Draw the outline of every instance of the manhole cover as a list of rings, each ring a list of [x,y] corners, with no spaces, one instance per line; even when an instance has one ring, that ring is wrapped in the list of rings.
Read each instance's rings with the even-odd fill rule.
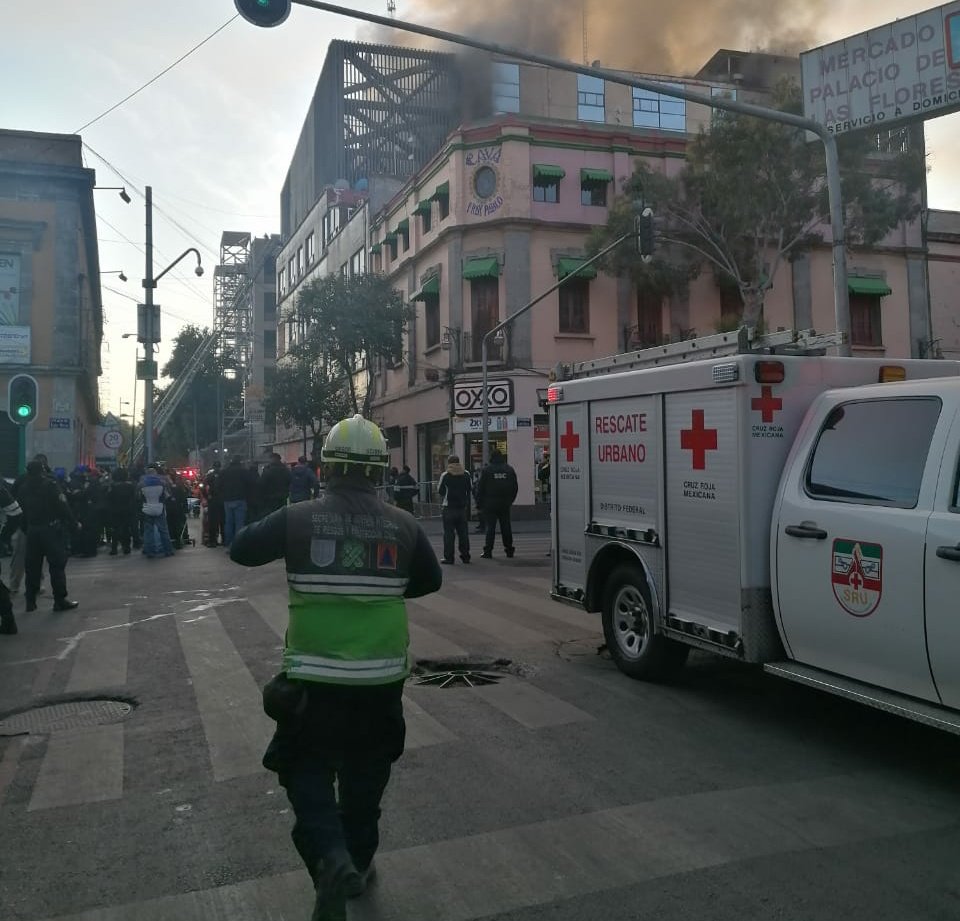
[[[485,659],[456,658],[445,660],[418,660],[417,666],[414,670],[414,684],[441,688],[460,687],[475,687],[496,684],[504,677],[503,673],[509,670],[512,662],[508,659]]]
[[[126,718],[133,709],[133,705],[125,701],[109,699],[96,699],[64,702],[40,706],[14,714],[0,720],[0,736],[8,736],[35,733],[43,734],[72,729],[118,722]]]

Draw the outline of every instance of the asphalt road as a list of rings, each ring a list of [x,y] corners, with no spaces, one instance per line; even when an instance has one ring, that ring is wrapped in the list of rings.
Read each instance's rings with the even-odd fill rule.
[[[413,651],[420,659],[507,658],[513,664],[496,685],[470,688],[410,684],[407,693],[408,747],[385,798],[378,882],[350,911],[353,919],[456,921],[626,921],[630,919],[795,919],[799,921],[954,919],[960,918],[958,739],[705,655],[695,654],[679,681],[668,687],[631,682],[599,653],[599,621],[548,598],[549,562],[545,524],[529,524],[519,533],[517,556],[446,568],[443,592],[410,605]],[[292,820],[282,789],[259,762],[272,725],[259,710],[259,687],[277,670],[285,621],[283,573],[278,564],[249,571],[231,564],[223,551],[196,547],[170,560],[147,561],[138,556],[71,561],[67,574],[78,611],[54,615],[47,598],[31,616],[15,601],[22,633],[0,639],[0,709],[4,714],[45,700],[102,696],[135,704],[123,721],[0,738],[0,920],[165,921],[304,919],[309,918],[312,894],[288,836]]]

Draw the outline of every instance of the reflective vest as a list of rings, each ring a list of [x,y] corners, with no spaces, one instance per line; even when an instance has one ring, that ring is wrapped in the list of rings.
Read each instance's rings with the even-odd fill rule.
[[[287,576],[289,592],[289,620],[284,655],[284,670],[290,678],[337,684],[375,685],[402,681],[409,675],[407,614],[403,595],[407,585],[410,560],[418,538],[415,522],[378,499],[372,485],[369,490],[351,486],[332,485],[318,500],[294,504],[287,508]]]

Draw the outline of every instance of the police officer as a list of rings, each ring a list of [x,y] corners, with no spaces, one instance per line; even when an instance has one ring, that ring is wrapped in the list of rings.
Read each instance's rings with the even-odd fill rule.
[[[511,507],[518,492],[518,481],[515,471],[506,461],[500,450],[494,450],[490,458],[490,462],[482,471],[477,490],[477,506],[482,508],[486,527],[485,542],[481,558],[491,559],[498,523],[505,554],[509,558],[514,557],[514,549],[511,518]]]
[[[18,631],[12,608],[10,593],[5,583],[0,577],[0,634],[16,634]],[[0,481],[0,510],[9,522],[17,522],[21,515],[21,509],[17,501],[1,479]]]
[[[76,522],[65,497],[53,481],[44,475],[44,467],[40,461],[33,460],[27,466],[26,476],[16,496],[26,518],[25,600],[27,612],[36,611],[36,598],[39,588],[43,559],[47,560],[54,599],[53,611],[67,611],[78,607],[78,602],[68,600],[65,570],[67,559],[65,527],[76,527]]]
[[[285,558],[289,596],[289,618],[282,672],[264,688],[264,708],[278,725],[264,757],[264,766],[277,773],[296,815],[292,839],[315,884],[314,920],[343,917],[345,896],[361,895],[374,872],[372,859],[379,843],[379,806],[394,761],[403,753],[405,730],[402,708],[402,689],[409,672],[407,619],[404,600],[438,591],[443,580],[438,560],[422,528],[411,515],[381,501],[376,491],[388,462],[386,439],[378,427],[358,414],[335,424],[324,441],[321,456],[330,473],[325,490],[317,500],[291,504],[240,531],[231,545],[230,558],[243,565],[254,566]]]

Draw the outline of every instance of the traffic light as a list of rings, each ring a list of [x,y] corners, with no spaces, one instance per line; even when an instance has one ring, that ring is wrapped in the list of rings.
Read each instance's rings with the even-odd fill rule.
[[[649,262],[653,257],[655,245],[654,211],[647,206],[636,218],[636,227],[638,251],[645,262]]]
[[[255,25],[263,27],[273,27],[279,25],[285,21],[289,15],[291,7],[291,0],[234,0],[237,11],[247,21]]]
[[[25,374],[18,374],[11,378],[8,385],[8,416],[14,422],[21,425],[25,425],[31,422],[36,418],[38,410],[38,383],[32,376]]]

